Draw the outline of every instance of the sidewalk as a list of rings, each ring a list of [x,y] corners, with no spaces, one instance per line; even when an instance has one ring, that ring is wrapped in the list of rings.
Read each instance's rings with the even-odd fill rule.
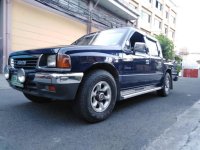
[[[3,74],[0,74],[0,90],[3,89],[10,89],[10,87],[7,82]]]
[[[170,128],[166,129],[162,135],[161,135],[148,145],[143,148],[143,150],[200,150],[200,99],[198,102],[193,105],[193,106],[177,117],[177,119],[176,123],[171,126]]]

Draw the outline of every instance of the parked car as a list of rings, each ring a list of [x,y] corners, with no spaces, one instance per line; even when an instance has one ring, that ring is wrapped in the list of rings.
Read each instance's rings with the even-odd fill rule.
[[[163,58],[160,46],[156,39],[142,32],[131,27],[126,27],[122,28],[119,28],[107,30],[89,34],[82,37],[70,45],[32,50],[20,51],[11,53],[9,57],[8,64],[5,68],[5,76],[11,87],[22,92],[32,102],[40,103],[49,102],[53,100],[73,100],[75,101],[74,105],[81,116],[89,122],[96,122],[104,120],[111,115],[117,101],[123,100],[147,93],[156,91],[160,96],[167,96],[173,87],[173,80],[175,75],[172,71],[172,65],[165,64]]]

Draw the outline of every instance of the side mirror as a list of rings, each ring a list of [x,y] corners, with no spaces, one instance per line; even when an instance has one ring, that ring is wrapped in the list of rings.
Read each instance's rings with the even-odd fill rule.
[[[136,42],[134,46],[134,52],[147,53],[149,52],[149,50],[146,45],[145,43],[140,42]]]

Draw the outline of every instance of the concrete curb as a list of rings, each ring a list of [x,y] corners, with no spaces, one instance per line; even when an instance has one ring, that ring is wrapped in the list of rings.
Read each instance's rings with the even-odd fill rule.
[[[165,130],[163,134],[161,135],[148,145],[142,148],[144,150],[199,150],[200,148],[200,101],[199,101],[193,105],[193,106],[177,117],[177,121],[169,128]]]

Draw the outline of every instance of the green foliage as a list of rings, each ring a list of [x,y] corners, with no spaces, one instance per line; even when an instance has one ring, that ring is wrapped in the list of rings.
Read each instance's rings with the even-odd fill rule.
[[[175,56],[174,58],[177,63],[181,63],[182,62],[182,58],[180,56],[176,55]]]
[[[169,38],[168,39],[165,35],[161,34],[157,36],[156,37],[160,43],[162,49],[163,57],[167,60],[173,60],[175,55],[174,50],[173,52],[174,48],[174,44]]]
[[[177,67],[176,70],[177,68],[177,73],[179,73],[182,69],[182,68],[180,64],[179,63]]]
[[[174,58],[177,65],[177,69],[176,67],[178,74],[181,70],[182,68],[181,62],[182,64],[182,58],[180,56],[176,55],[175,56]]]

